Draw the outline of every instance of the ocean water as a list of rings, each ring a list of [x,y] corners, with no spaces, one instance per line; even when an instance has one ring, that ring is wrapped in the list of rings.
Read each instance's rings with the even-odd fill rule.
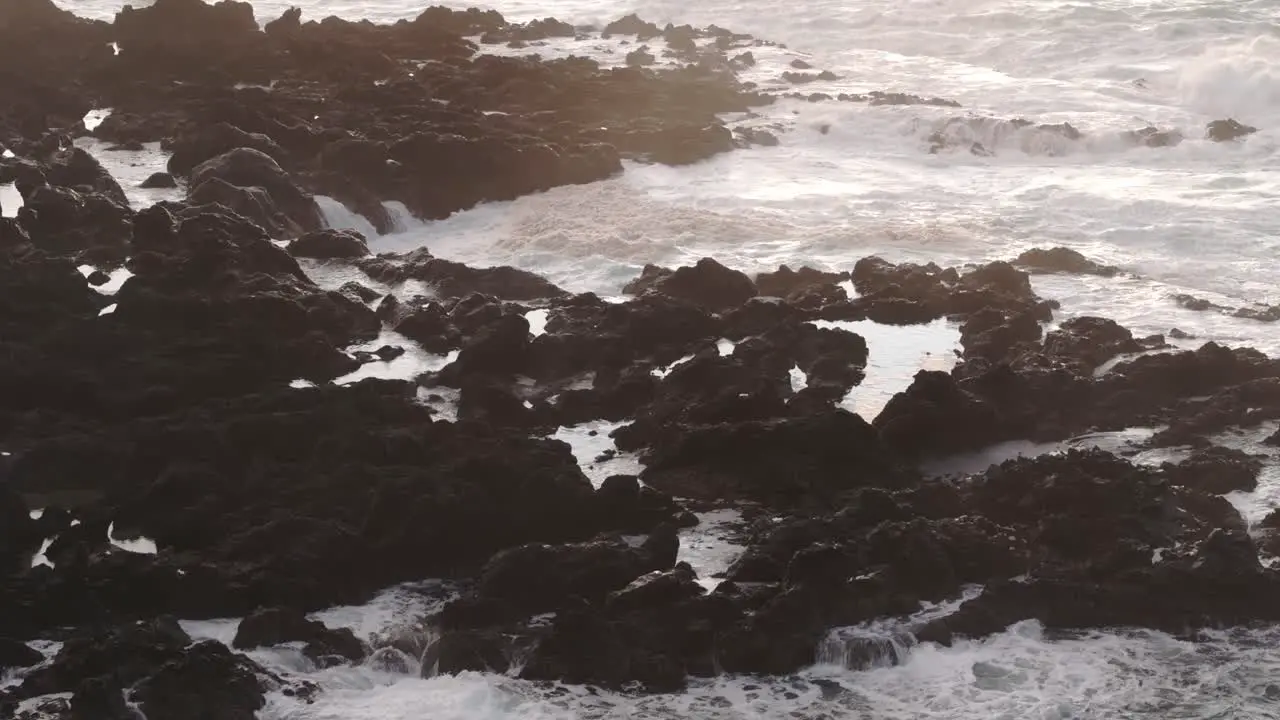
[[[583,26],[599,25],[632,11],[658,23],[716,24],[787,45],[755,52],[761,63],[744,77],[777,90],[792,58],[835,72],[840,80],[803,86],[805,92],[901,91],[957,100],[962,109],[786,101],[730,122],[773,129],[781,145],[740,151],[681,169],[630,164],[620,178],[484,206],[429,225],[400,214],[400,231],[371,241],[379,252],[427,247],[437,255],[477,264],[510,264],[534,270],[569,289],[613,296],[647,262],[676,264],[709,254],[747,272],[800,263],[841,270],[873,252],[891,259],[960,263],[1012,257],[1026,248],[1065,245],[1126,271],[1120,278],[1037,277],[1037,290],[1063,304],[1058,320],[1090,313],[1114,318],[1142,335],[1178,328],[1195,336],[1188,348],[1210,339],[1280,354],[1280,336],[1271,325],[1178,308],[1171,296],[1186,292],[1232,307],[1280,303],[1280,215],[1280,0],[1213,2],[1206,0],[808,0],[783,7],[764,0],[542,0],[504,0],[493,6],[515,20],[552,16]],[[482,673],[420,680],[412,660],[402,673],[380,665],[318,671],[289,648],[257,651],[254,656],[282,674],[308,676],[326,689],[311,705],[275,693],[261,716],[268,720],[627,718],[812,718],[993,720],[1280,718],[1280,628],[1240,629],[1206,635],[1194,642],[1149,632],[1118,631],[1048,638],[1035,623],[1023,623],[989,639],[945,648],[904,643],[893,659],[871,667],[844,667],[837,648],[824,648],[824,662],[792,678],[763,681],[731,677],[696,682],[683,694],[640,697],[591,689],[536,685]],[[872,348],[867,380],[844,403],[869,417],[921,367],[947,369],[956,331],[944,324],[898,332],[859,326]],[[365,633],[383,633],[411,623],[431,606],[413,591],[395,587],[366,607],[334,609],[323,618]],[[253,2],[262,22],[297,4],[311,20],[330,14],[384,21],[416,16],[426,0]],[[733,558],[732,516],[720,511],[684,538],[686,556],[709,580]],[[612,446],[605,425],[560,429],[593,480],[637,469],[634,458],[596,459]],[[1252,523],[1280,503],[1280,463],[1257,443],[1273,428],[1219,439],[1271,457],[1259,491],[1230,498]],[[549,56],[576,53],[617,64],[627,49],[591,38],[529,49]],[[1243,141],[1218,144],[1202,139],[1206,122],[1230,117],[1261,129]],[[932,470],[975,470],[1002,457],[1048,451],[1056,447],[1012,444]],[[1187,140],[1173,148],[1133,147],[1122,134],[1148,126],[1180,131]],[[158,166],[155,156],[99,153],[114,173],[140,177]],[[1078,142],[1000,122],[1017,118],[1074,125],[1087,136]],[[1150,429],[1077,441],[1130,453]],[[111,18],[119,0],[59,0],[82,15]],[[367,366],[366,374],[395,374],[441,361],[409,354],[394,368]],[[325,203],[329,223],[369,231],[368,221]],[[962,145],[931,154],[929,137],[942,130]],[[309,265],[320,283],[341,285],[342,272]],[[231,621],[191,626],[205,636],[224,637]],[[847,631],[896,638],[892,622]],[[4,215],[15,210],[11,188],[0,187]],[[129,188],[135,205],[155,199]],[[990,154],[968,152],[975,141]],[[1136,456],[1157,463],[1166,455]]]

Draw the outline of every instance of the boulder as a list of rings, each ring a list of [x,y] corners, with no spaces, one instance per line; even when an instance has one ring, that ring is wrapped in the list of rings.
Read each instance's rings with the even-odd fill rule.
[[[658,59],[644,48],[639,48],[628,53],[625,57],[626,64],[630,67],[643,67],[651,65]]]
[[[1262,469],[1262,461],[1239,450],[1213,446],[1207,449],[1197,451],[1181,463],[1164,463],[1161,467],[1172,485],[1187,487],[1205,493],[1219,495],[1235,492],[1251,492],[1257,488],[1259,474]]]
[[[167,662],[180,656],[192,641],[172,617],[162,617],[154,620],[141,622],[110,629],[81,631],[66,640],[50,664],[33,670],[24,677],[21,687],[22,696],[29,697],[59,692],[72,692],[84,681],[102,677],[109,677],[122,688],[150,675]]]
[[[1250,135],[1257,132],[1257,128],[1243,124],[1231,118],[1211,121],[1206,127],[1205,137],[1210,140],[1218,142],[1231,141]]]
[[[90,192],[88,187],[81,186],[86,192],[55,185],[37,185],[26,192],[24,207],[18,211],[18,220],[34,245],[53,254],[68,256],[78,254],[89,264],[120,264],[125,258],[131,231],[130,225],[133,214],[125,204],[119,203],[100,193]]]
[[[199,184],[189,193],[189,202],[198,205],[220,205],[253,222],[265,230],[274,238],[282,238],[296,235],[300,229],[293,221],[282,213],[266,190],[260,187],[240,187],[232,185],[216,177],[212,177]]]
[[[995,309],[985,309],[970,315],[960,327],[963,356],[968,359],[978,358],[993,362],[1010,361],[1027,352],[1035,350],[1044,332],[1040,324],[1041,315],[1036,309],[1008,312]]]
[[[301,612],[284,608],[270,608],[257,611],[241,621],[231,647],[238,649],[251,649],[259,647],[270,647],[290,642],[305,642],[304,654],[324,666],[339,662],[361,662],[366,654],[366,648],[350,629],[331,630],[321,622],[307,619]]]
[[[522,315],[505,315],[483,328],[463,346],[456,360],[440,372],[440,382],[459,388],[464,377],[486,377],[496,379],[511,379],[524,368],[528,358],[530,338],[528,321]]]
[[[757,274],[754,281],[760,294],[766,296],[782,298],[790,298],[804,291],[817,287],[836,284],[848,278],[848,274],[824,272],[805,266],[795,271],[785,264],[773,272]]]
[[[1044,352],[1048,356],[1074,365],[1080,374],[1092,374],[1097,368],[1118,355],[1142,352],[1148,348],[1134,338],[1129,330],[1108,319],[1087,316],[1069,319],[1045,337]]]
[[[455,299],[478,293],[502,300],[522,301],[562,297],[566,295],[564,291],[536,274],[508,266],[474,268],[452,261],[436,258],[423,248],[404,255],[382,255],[362,261],[357,265],[370,277],[383,283],[397,284],[412,280],[418,280],[432,288],[437,297]]]
[[[717,425],[691,428],[664,445],[651,449],[641,479],[647,484],[675,496],[703,499],[751,499],[778,507],[821,506],[837,502],[840,494],[862,487],[904,487],[915,481],[914,474],[899,464],[897,457],[882,445],[874,428],[856,415],[836,408],[804,417]]]
[[[511,641],[497,632],[462,629],[452,629],[445,631],[427,647],[422,656],[421,672],[423,677],[428,678],[465,672],[505,673],[511,668]]]
[[[318,208],[313,198],[301,190],[275,160],[261,151],[242,147],[210,159],[194,167],[190,175],[190,186],[197,189],[206,181],[215,179],[240,188],[262,188],[284,215],[289,218],[299,233],[321,229],[322,223]]]
[[[369,255],[367,242],[363,235],[353,230],[331,230],[312,231],[289,243],[288,251],[296,257],[323,259],[352,259]]]
[[[429,304],[405,311],[394,324],[395,331],[417,342],[421,347],[429,352],[443,354],[460,346],[462,342],[461,335],[442,306],[436,303]]]
[[[176,180],[170,173],[164,172],[156,172],[151,175],[141,183],[140,187],[147,189],[165,189],[176,188],[178,185]]]
[[[589,605],[579,603],[561,609],[553,620],[549,634],[536,645],[520,672],[520,677],[527,680],[584,683],[617,689],[635,684],[650,692],[674,692],[685,688],[686,668],[679,653],[680,647],[666,638],[674,631],[651,620],[647,625],[639,621],[619,622]]]
[[[117,684],[106,678],[91,678],[79,684],[72,695],[70,706],[71,716],[75,720],[134,720],[136,715],[126,702],[124,690]]]
[[[1120,272],[1117,267],[1102,265],[1089,259],[1077,251],[1062,247],[1054,247],[1049,249],[1035,248],[1025,251],[1012,261],[1014,265],[1034,273],[1063,273],[1112,277]]]
[[[258,677],[266,672],[246,656],[231,653],[224,645],[215,641],[203,641],[183,651],[180,656],[170,661],[136,687],[133,694],[139,708],[149,720],[187,720],[191,718],[206,718],[210,720],[253,720],[265,703],[265,695]]]
[[[116,204],[126,207],[130,204],[123,190],[118,183],[102,165],[87,151],[78,147],[73,147],[55,154],[45,171],[45,176],[51,185],[69,188],[83,188],[89,192],[101,194]]]
[[[995,405],[961,386],[951,374],[935,371],[919,371],[908,388],[892,397],[876,418],[873,424],[885,446],[906,457],[920,458],[945,456],[974,450],[1000,442],[1016,434],[1019,428],[1011,425]]]
[[[288,154],[273,140],[264,134],[247,132],[226,122],[222,122],[190,129],[174,141],[169,149],[172,153],[166,167],[174,176],[183,177],[190,175],[196,168],[207,161],[241,148],[256,150],[270,157],[278,164],[287,162]]]
[[[378,291],[354,281],[350,281],[345,283],[339,288],[339,292],[359,301],[367,304],[379,299],[382,295]]]
[[[297,34],[301,29],[302,9],[294,7],[287,10],[278,18],[266,23],[264,30],[269,36],[282,38],[286,38]]]
[[[634,283],[628,286],[628,291],[633,293],[643,288],[643,292],[661,295],[686,302],[712,312],[725,312],[741,305],[757,295],[756,287],[745,274],[728,269],[713,259],[705,258],[700,260],[692,267],[683,267],[666,274],[646,268],[646,275],[653,277],[652,282],[644,281],[639,285]]]
[[[606,38],[613,35],[634,35],[641,41],[647,40],[661,36],[663,31],[657,25],[643,20],[633,13],[612,22],[605,26],[602,34]]]
[[[626,587],[639,576],[652,571],[669,569],[674,563],[674,557],[650,548],[634,547],[622,541],[612,540],[569,545],[552,546],[543,544],[525,545],[498,553],[485,566],[478,578],[476,593],[482,598],[501,601],[518,609],[521,618],[553,610],[562,602],[571,597],[578,597],[594,602],[602,602],[612,593]]]

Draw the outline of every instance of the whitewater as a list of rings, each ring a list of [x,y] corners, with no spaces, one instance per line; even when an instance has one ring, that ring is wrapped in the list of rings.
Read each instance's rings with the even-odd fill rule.
[[[1280,216],[1280,1],[824,0],[784,5],[763,0],[541,0],[507,0],[492,6],[514,21],[548,16],[596,28],[631,11],[657,23],[715,24],[786,45],[756,51],[760,64],[742,76],[769,89],[787,88],[780,75],[797,58],[839,77],[802,86],[805,93],[896,91],[955,100],[960,108],[784,100],[730,123],[771,130],[780,145],[735,151],[684,169],[630,164],[619,178],[484,206],[429,225],[405,219],[399,232],[370,239],[376,252],[428,247],[435,255],[481,265],[509,264],[538,272],[568,290],[613,295],[647,263],[675,265],[708,255],[749,273],[788,264],[845,269],[864,256],[952,264],[1010,258],[1031,247],[1067,246],[1124,271],[1120,277],[1037,276],[1036,293],[1062,302],[1056,321],[1087,314],[1113,318],[1139,336],[1178,328],[1193,338],[1173,342],[1190,348],[1209,339],[1280,355],[1280,338],[1271,324],[1179,308],[1172,297],[1185,293],[1233,308],[1280,304]],[[324,688],[311,705],[276,693],[260,716],[267,720],[505,720],[509,718],[937,718],[949,720],[1108,718],[1280,718],[1280,628],[1233,629],[1184,639],[1142,630],[1050,635],[1032,621],[985,640],[943,648],[900,639],[892,623],[848,630],[822,649],[822,663],[793,678],[696,680],[680,695],[634,696],[578,687],[547,686],[484,673],[422,679],[415,660],[316,671],[298,651],[280,648],[250,653],[277,673],[310,678]],[[955,329],[940,327],[878,340],[870,334],[872,385],[882,397],[905,386],[917,368],[944,361],[955,342]],[[319,618],[365,635],[402,632],[447,597],[447,590],[430,584],[390,589],[368,606],[320,612]],[[385,22],[417,16],[424,4],[410,0],[253,2],[262,23],[297,4],[309,20],[331,15]],[[682,551],[704,578],[727,566],[736,551],[720,515],[685,534]],[[1275,425],[1219,441],[1271,456],[1257,492],[1230,498],[1252,522],[1280,503],[1280,463],[1258,443]],[[524,48],[485,47],[486,52],[586,55],[618,65],[628,48],[596,38]],[[562,429],[593,480],[608,473],[593,465],[606,434]],[[1176,147],[1148,148],[1125,142],[1123,134],[1149,126],[1180,132],[1187,139]],[[1230,144],[1203,140],[1206,123],[1228,117],[1260,130]],[[83,16],[111,19],[119,0],[61,0],[60,5]],[[1019,118],[1047,124],[1068,123],[1087,136],[1079,141],[1002,122]],[[236,620],[185,624],[193,636],[230,639]],[[369,230],[368,223],[332,203],[322,205],[330,224]],[[155,158],[102,159],[119,178],[123,166],[144,177]],[[846,638],[868,639],[883,652],[849,663]],[[968,461],[978,469],[1004,455],[1046,449],[1008,446]],[[961,144],[931,153],[931,137],[942,130]],[[1123,436],[1079,440],[1124,449],[1138,440]],[[883,401],[872,398],[855,407],[869,417]]]

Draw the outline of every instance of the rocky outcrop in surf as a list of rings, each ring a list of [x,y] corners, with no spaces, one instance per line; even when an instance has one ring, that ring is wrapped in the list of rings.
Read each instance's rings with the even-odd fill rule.
[[[24,2],[18,18],[0,29],[5,66],[19,73],[24,63],[10,63],[7,55],[29,51],[29,32],[18,24],[38,15],[45,46],[60,46],[65,56],[97,56],[91,64],[50,63],[25,75],[48,85],[26,94],[22,104],[0,107],[0,142],[26,156],[32,143],[46,142],[48,129],[83,132],[79,119],[90,107],[113,107],[114,115],[95,130],[98,137],[116,142],[160,141],[173,152],[169,171],[189,180],[192,193],[212,177],[244,190],[263,189],[290,223],[267,229],[289,234],[316,229],[315,212],[293,185],[338,198],[385,229],[375,200],[400,200],[422,218],[440,218],[482,202],[503,200],[565,184],[592,182],[620,172],[622,157],[676,165],[694,162],[734,148],[733,136],[717,116],[771,101],[747,88],[727,69],[703,61],[650,70],[604,68],[582,57],[550,61],[476,54],[480,43],[517,42],[574,34],[573,28],[552,19],[518,26],[493,13],[467,13],[432,7],[413,21],[384,26],[330,19],[304,23],[294,10],[260,31],[249,4],[166,1],[120,12],[112,24],[83,22],[45,2]],[[665,36],[689,62],[755,41],[718,29],[667,28]],[[264,154],[283,169],[247,169],[252,150]],[[262,202],[249,196],[229,200],[238,210]],[[229,189],[205,189],[204,197],[231,198]],[[227,177],[232,158],[240,169]],[[684,47],[696,40],[706,48]]]

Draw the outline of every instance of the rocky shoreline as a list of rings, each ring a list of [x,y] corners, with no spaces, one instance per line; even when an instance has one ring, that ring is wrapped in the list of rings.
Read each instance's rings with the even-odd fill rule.
[[[486,202],[613,176],[626,160],[685,165],[770,136],[734,134],[720,117],[773,101],[733,73],[759,41],[718,28],[658,28],[630,16],[603,31],[654,44],[618,69],[581,61],[478,56],[475,42],[523,44],[579,32],[555,20],[513,25],[496,13],[435,8],[391,27],[287,14],[260,29],[247,3],[164,0],[106,23],[81,20],[43,0],[12,0],[0,9],[1,144],[0,183],[15,182],[25,205],[0,224],[0,668],[11,674],[0,707],[56,692],[73,695],[47,715],[103,719],[133,717],[126,697],[151,719],[254,717],[269,689],[308,698],[323,689],[277,676],[217,641],[195,642],[173,619],[243,617],[234,650],[296,642],[317,666],[415,657],[428,674],[478,670],[644,691],[678,691],[690,678],[726,672],[784,675],[810,665],[830,628],[901,615],[984,586],[955,612],[912,629],[918,642],[985,636],[1029,617],[1061,630],[1134,625],[1176,632],[1280,619],[1280,575],[1258,559],[1277,552],[1274,517],[1251,529],[1222,495],[1256,487],[1260,460],[1213,444],[1212,435],[1280,419],[1280,363],[1248,348],[1182,351],[1098,317],[1073,318],[1046,332],[1057,304],[1034,293],[1030,273],[1119,273],[1059,247],[970,268],[893,264],[871,256],[840,272],[785,268],[751,277],[708,258],[686,268],[646,267],[619,302],[567,291],[524,269],[468,267],[421,251],[375,256],[359,233],[326,229],[313,194],[331,195],[385,231],[390,200],[428,221]],[[838,323],[924,324],[946,318],[960,327],[960,360],[951,372],[923,371],[870,422],[839,407],[878,350]],[[1052,441],[1127,427],[1157,428],[1150,446],[1191,448],[1185,462],[1150,468],[1096,449],[1013,461],[960,480],[926,478],[919,464],[1013,440]],[[305,612],[365,601],[385,586],[428,578],[455,581],[459,594],[424,623],[431,635],[375,641],[305,619]],[[160,141],[185,199],[137,209],[95,157],[72,144],[91,108],[113,110],[91,135],[122,146]],[[753,508],[742,555],[710,592],[678,557],[680,535],[707,505]],[[619,450],[637,454],[645,470],[592,485],[555,429],[600,420],[626,423],[611,434]],[[451,361],[412,380],[331,381],[405,349],[351,352],[387,329]],[[327,290],[307,275],[297,258],[344,267],[382,285],[422,284],[432,297],[387,296],[358,282]],[[156,555],[123,552],[108,536],[154,539]],[[427,401],[440,393],[457,398],[456,422],[442,420]],[[132,275],[112,296],[95,290],[119,267]],[[674,66],[644,69],[661,38]],[[51,660],[25,643],[62,642]],[[532,310],[546,313],[545,332],[531,333]]]

